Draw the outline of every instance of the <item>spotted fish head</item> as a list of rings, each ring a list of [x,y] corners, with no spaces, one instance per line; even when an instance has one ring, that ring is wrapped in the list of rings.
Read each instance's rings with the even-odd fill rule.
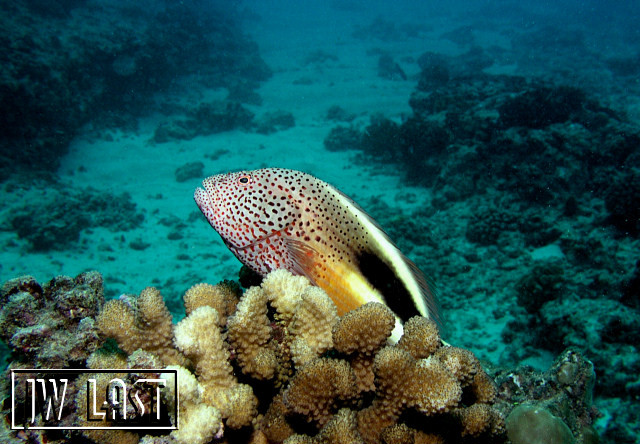
[[[291,194],[291,175],[298,172],[282,169],[271,168],[214,175],[203,180],[203,188],[197,188],[194,195],[195,201],[211,225],[220,235],[228,246],[234,250],[249,247],[279,233],[294,222],[299,216],[298,208]]]

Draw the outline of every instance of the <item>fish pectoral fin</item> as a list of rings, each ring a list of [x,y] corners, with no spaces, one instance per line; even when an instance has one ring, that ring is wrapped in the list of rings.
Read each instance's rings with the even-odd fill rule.
[[[307,277],[311,283],[323,289],[334,302],[338,310],[338,314],[341,315],[373,300],[383,302],[381,298],[353,265],[347,262],[333,262],[329,265],[324,262],[323,257],[313,246],[298,240],[287,239],[286,243],[288,251],[294,263],[294,273]]]
[[[315,249],[307,243],[293,239],[285,238],[285,245],[293,264],[293,270],[290,270],[296,274],[305,276],[315,285],[317,285],[311,272],[317,264],[321,254]]]

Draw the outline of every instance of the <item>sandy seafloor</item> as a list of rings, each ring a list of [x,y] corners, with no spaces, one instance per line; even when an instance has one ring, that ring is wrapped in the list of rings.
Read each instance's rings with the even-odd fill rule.
[[[461,25],[445,20],[431,22],[433,28],[420,38],[391,42],[358,39],[351,36],[355,24],[369,25],[375,16],[331,10],[310,14],[286,5],[264,8],[259,3],[250,5],[263,19],[247,23],[247,32],[259,43],[261,55],[275,74],[258,89],[263,101],[261,106],[247,106],[259,116],[267,111],[284,110],[293,113],[296,124],[293,128],[267,135],[241,131],[231,131],[191,140],[156,144],[149,142],[158,124],[165,116],[151,116],[141,121],[137,132],[95,132],[89,127],[73,143],[59,170],[59,181],[80,188],[89,186],[116,194],[128,192],[146,218],[142,226],[127,232],[116,233],[100,228],[85,230],[77,247],[71,250],[34,253],[12,232],[0,232],[0,244],[7,245],[0,253],[0,281],[25,274],[32,274],[42,283],[59,274],[74,276],[86,270],[99,270],[105,278],[106,294],[111,298],[123,293],[138,293],[146,286],[157,286],[168,300],[178,301],[182,293],[195,283],[236,279],[240,265],[206,221],[193,201],[193,192],[201,180],[175,181],[175,169],[189,162],[200,161],[205,164],[205,176],[235,170],[275,166],[303,170],[332,183],[364,206],[372,197],[378,197],[391,206],[411,210],[419,208],[429,201],[429,192],[426,188],[408,186],[393,166],[364,165],[355,161],[356,152],[330,152],[324,149],[323,140],[335,123],[324,118],[328,108],[337,105],[367,121],[370,115],[379,113],[398,121],[412,112],[407,100],[415,87],[419,70],[416,64],[399,62],[409,77],[407,81],[382,79],[377,74],[377,56],[366,55],[369,49],[377,47],[389,52],[400,62],[404,56],[416,58],[426,50],[455,55],[466,49],[437,36]],[[493,311],[507,311],[502,298],[485,297],[487,293],[500,291],[483,282],[469,283],[478,287],[479,298],[443,312],[449,343],[465,345],[483,359],[498,364],[504,347],[501,332],[509,317],[494,318]],[[197,102],[206,97],[226,97],[224,90],[191,90],[187,79],[180,88],[158,97],[158,101]],[[508,47],[510,43],[497,29],[495,33],[485,30],[476,33],[476,42]],[[306,56],[317,49],[336,55],[339,59],[319,65],[303,63]],[[1,198],[7,202],[28,201],[34,197],[28,189],[17,189]],[[170,240],[167,236],[173,229],[162,220],[177,220],[185,223],[182,239]],[[542,353],[527,362],[543,370],[554,357]],[[145,250],[134,250],[128,245],[135,239],[151,244]],[[492,73],[512,73],[514,65],[490,67]],[[448,278],[434,274],[441,292],[446,292]],[[448,221],[454,229],[465,222],[456,219]],[[180,304],[175,302],[169,305],[179,317]],[[463,234],[460,238],[461,249],[469,247]]]

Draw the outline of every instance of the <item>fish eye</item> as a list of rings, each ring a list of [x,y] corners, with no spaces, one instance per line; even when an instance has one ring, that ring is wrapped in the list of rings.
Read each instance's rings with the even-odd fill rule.
[[[243,175],[238,178],[238,183],[243,186],[244,186],[248,185],[251,181],[251,179],[249,175]]]

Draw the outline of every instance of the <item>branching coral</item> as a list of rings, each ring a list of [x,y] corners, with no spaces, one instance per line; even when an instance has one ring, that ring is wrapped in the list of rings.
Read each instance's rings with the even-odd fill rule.
[[[341,409],[333,416],[316,436],[312,437],[305,435],[291,435],[283,442],[286,444],[318,444],[329,443],[352,444],[361,444],[362,440],[356,428],[355,412],[347,408]]]
[[[222,325],[226,324],[226,318],[235,311],[238,300],[239,287],[234,283],[227,280],[216,285],[202,283],[192,286],[183,296],[186,314],[188,315],[196,309],[202,306],[210,306],[217,310]]]
[[[445,444],[446,440],[442,436],[427,433],[410,428],[404,424],[399,424],[386,428],[381,434],[381,439],[384,444]]]
[[[274,306],[278,313],[280,319],[284,321],[290,321],[294,315],[302,296],[303,291],[311,286],[308,280],[302,276],[294,276],[289,272],[283,269],[279,269],[266,276],[261,286],[267,295],[270,303]]]
[[[340,443],[344,441],[336,437],[336,427],[343,431],[349,441],[370,443],[387,442],[416,442],[435,443],[456,442],[464,437],[499,437],[502,433],[502,416],[487,403],[480,403],[471,390],[462,387],[471,387],[478,375],[486,375],[479,367],[475,367],[476,359],[453,347],[441,347],[436,354],[424,359],[416,359],[408,352],[398,346],[388,346],[381,349],[375,356],[373,369],[375,374],[375,395],[370,406],[356,408],[362,401],[357,386],[352,392],[336,389],[330,382],[349,380],[348,363],[342,360],[319,358],[302,368],[291,381],[289,386],[284,392],[284,400],[271,407],[262,424],[268,437],[275,442],[281,442],[285,435],[294,429],[287,423],[295,422],[296,415],[302,415],[322,428],[314,438],[293,435],[284,442],[317,442]],[[410,410],[427,418],[438,416],[443,424],[450,424],[458,428],[457,432],[435,425],[432,430],[419,430],[398,422],[402,413]],[[344,408],[335,413],[340,405],[353,406],[355,410]],[[483,400],[491,398],[485,394]],[[492,386],[488,391],[495,393]]]
[[[289,387],[284,391],[283,399],[285,404],[291,411],[305,416],[309,422],[314,421],[320,426],[325,425],[335,412],[335,408],[339,401],[345,401],[356,396],[355,375],[346,361],[333,359],[320,358],[313,361],[300,369],[292,380]]]
[[[223,389],[228,389],[234,384],[235,380],[229,358],[229,353],[223,340],[222,334],[218,327],[219,321],[219,316],[216,310],[210,307],[205,306],[197,309],[177,325],[175,331],[175,343],[179,350],[192,359],[195,365],[195,371],[200,377],[200,382],[211,387],[212,390]]]
[[[283,395],[281,391],[279,394],[274,397],[261,422],[261,429],[267,439],[271,442],[280,443],[284,441],[295,433],[293,428],[286,417],[288,409],[283,400]]]
[[[173,347],[173,329],[172,318],[159,291],[153,287],[146,287],[139,296],[131,301],[131,306],[122,300],[112,300],[107,302],[97,319],[97,324],[100,331],[104,336],[114,338],[125,352],[132,353],[139,348],[153,353],[159,356],[166,365],[172,364],[183,365],[187,362],[182,355]]]
[[[436,325],[433,321],[417,317],[407,322],[405,333],[396,346],[384,346],[394,326],[394,314],[382,304],[369,303],[343,316],[332,328],[333,348],[347,359],[316,358],[298,370],[278,399],[269,409],[260,426],[267,437],[273,441],[291,443],[342,442],[335,433],[336,426],[355,442],[378,443],[386,436],[389,442],[447,442],[465,437],[498,436],[502,433],[502,416],[489,405],[495,396],[495,389],[473,354],[466,350],[450,346],[442,347]],[[448,415],[447,421],[458,426],[457,434],[437,427],[432,430],[415,429],[398,422],[406,410],[425,417]],[[300,416],[316,425],[318,432],[313,438],[292,434],[297,420]],[[372,392],[373,400],[369,406],[361,395],[366,391]],[[404,433],[406,440],[400,438]]]
[[[237,355],[238,362],[245,373],[260,379],[269,379],[274,376],[278,363],[274,347],[269,345],[272,335],[272,331],[267,313],[267,296],[261,288],[253,287],[246,292],[233,316],[229,319],[228,326],[229,340]]]
[[[477,403],[465,408],[462,408],[455,411],[455,415],[459,418],[462,427],[461,436],[479,436],[486,432],[492,435],[501,435],[504,431],[504,423],[503,419],[499,413],[487,404]]]
[[[398,347],[402,348],[407,351],[416,359],[426,358],[432,354],[440,347],[441,343],[440,337],[436,323],[432,320],[417,316],[408,320],[404,326],[404,333],[398,343]]]
[[[77,412],[78,418],[86,418],[90,415],[86,407],[97,405],[101,406],[109,404],[106,395],[108,393],[110,381],[114,378],[126,378],[126,373],[87,373],[79,377],[76,383],[79,388],[76,398]],[[100,444],[116,443],[121,444],[137,444],[140,438],[137,434],[120,430],[84,430],[83,435]],[[89,390],[88,380],[93,378],[96,389],[95,391]],[[95,422],[89,422],[81,421],[77,426],[96,426]],[[98,425],[107,427],[109,415],[106,415]]]
[[[301,299],[289,329],[294,338],[290,346],[293,360],[296,366],[300,367],[329,349],[333,346],[331,331],[334,324],[338,319],[336,306],[322,289],[316,287],[308,287],[302,292]]]
[[[290,372],[292,362],[299,368],[332,347],[331,329],[338,318],[336,307],[324,291],[310,285],[309,281],[301,276],[295,276],[285,270],[277,270],[266,277],[261,287],[253,287],[248,290],[240,302],[236,311],[229,319],[228,324],[229,341],[233,347],[240,365],[244,373],[259,379],[270,379],[276,376],[279,381],[287,381]],[[276,312],[269,317],[269,306],[274,307]]]
[[[434,352],[434,357],[440,360],[449,371],[452,375],[453,374],[460,383],[462,387],[465,387],[473,381],[475,375],[480,369],[480,364],[478,360],[471,351],[455,347],[443,347]]]
[[[204,306],[197,309],[178,324],[175,330],[175,344],[195,365],[195,373],[198,377],[203,402],[216,408],[226,420],[227,427],[236,428],[248,425],[256,414],[257,401],[251,388],[244,384],[238,384],[229,361],[230,356],[219,326],[220,319],[216,310],[208,306]]]
[[[352,356],[350,363],[357,378],[358,387],[360,391],[370,391],[374,390],[373,358],[378,350],[385,344],[395,325],[395,317],[389,308],[379,303],[371,303],[362,306],[350,312],[346,313],[334,327],[332,332],[333,336],[334,348],[338,351]]]
[[[226,316],[234,311],[237,302],[233,286],[224,283],[216,286],[200,284],[189,289],[184,297],[189,315],[174,327],[171,322],[171,317],[158,291],[154,288],[146,288],[130,305],[121,300],[114,300],[107,303],[98,318],[98,325],[103,335],[115,338],[124,351],[131,354],[140,349],[156,354],[164,364],[178,365],[186,380],[197,379],[198,397],[184,411],[188,418],[189,430],[201,432],[194,440],[202,442],[217,434],[219,428],[202,428],[202,422],[207,415],[224,420],[227,427],[238,428],[250,424],[256,414],[257,401],[251,388],[244,384],[238,384],[233,374],[228,347],[221,329],[226,322]],[[190,442],[190,433],[184,431],[175,435],[180,442]],[[194,366],[195,377],[185,366]]]
[[[417,361],[407,352],[397,347],[386,347],[379,352],[374,361],[374,371],[376,375],[377,389],[377,396],[372,405],[361,411],[358,416],[359,431],[367,443],[377,442],[383,429],[396,423],[403,410],[407,407],[413,407],[427,415],[446,412],[459,403],[462,396],[462,390],[457,380],[439,360],[431,358]]]
[[[388,307],[378,303],[367,304],[339,318],[334,304],[322,290],[309,284],[306,278],[279,270],[268,275],[260,286],[248,289],[237,304],[228,288],[202,284],[192,287],[184,297],[188,315],[170,332],[160,305],[137,301],[135,310],[122,302],[110,302],[99,319],[104,331],[116,336],[125,352],[142,345],[130,336],[143,336],[155,318],[163,339],[151,345],[154,350],[177,355],[194,370],[178,367],[183,378],[183,429],[171,435],[178,441],[202,443],[222,433],[223,427],[236,428],[254,425],[254,440],[265,442],[382,442],[383,433],[392,442],[401,442],[399,436],[405,434],[414,442],[447,442],[454,435],[459,438],[500,435],[501,416],[489,406],[495,395],[493,385],[471,352],[455,347],[442,347],[437,327],[433,321],[418,317],[407,321],[405,333],[396,346],[386,345],[395,323],[395,317]],[[257,415],[257,398],[249,385],[239,383],[234,375],[234,365],[253,378],[271,382],[281,392],[267,401],[265,415]],[[405,412],[431,417],[445,414],[458,428],[457,435],[439,429],[426,430],[399,421]],[[301,420],[317,430],[313,437],[297,434]],[[139,299],[160,296],[155,289],[146,289]],[[214,419],[205,425],[201,419],[207,415]]]
[[[196,377],[185,368],[180,366],[168,366],[167,370],[176,370],[179,384],[178,391],[180,395],[179,406],[180,428],[172,432],[171,436],[181,443],[205,444],[215,437],[220,438],[223,428],[220,411],[214,407],[204,403],[201,394],[203,390]],[[173,385],[174,373],[163,373],[160,377],[167,380],[169,387]],[[167,400],[169,404],[169,411],[174,412],[176,399],[170,396]]]

